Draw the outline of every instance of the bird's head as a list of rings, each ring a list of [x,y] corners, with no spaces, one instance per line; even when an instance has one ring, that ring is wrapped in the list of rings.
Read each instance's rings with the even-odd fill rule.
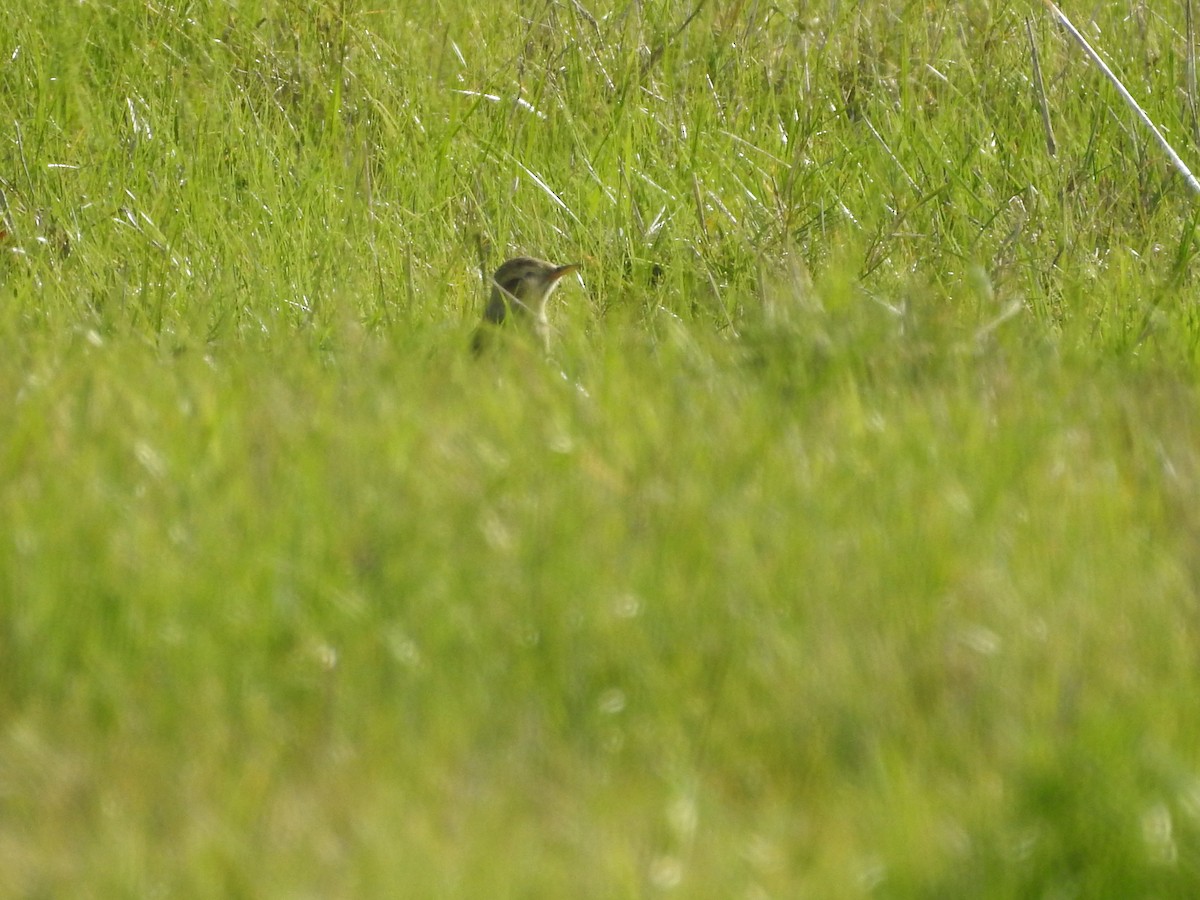
[[[495,272],[493,294],[501,291],[515,299],[519,305],[514,311],[520,313],[529,313],[539,318],[543,316],[546,303],[562,277],[579,268],[579,263],[557,265],[532,257],[517,257],[506,262]],[[508,305],[515,305],[508,299]],[[493,299],[506,299],[501,297]]]

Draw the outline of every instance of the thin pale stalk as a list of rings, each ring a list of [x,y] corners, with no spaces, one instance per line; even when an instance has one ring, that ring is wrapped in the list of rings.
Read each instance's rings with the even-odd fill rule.
[[[1050,0],[1043,0],[1046,6],[1082,47],[1088,55],[1115,87],[1125,101],[1154,136],[1177,170],[1185,179],[1192,191],[1200,195],[1200,183],[1146,113],[1104,61],[1062,11]]]

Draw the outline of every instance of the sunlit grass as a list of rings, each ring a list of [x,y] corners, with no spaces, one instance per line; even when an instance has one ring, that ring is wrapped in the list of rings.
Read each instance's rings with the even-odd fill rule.
[[[23,4],[0,12],[0,393],[0,893],[16,896],[904,896],[1190,896],[1200,881],[1200,760],[1195,707],[1200,476],[1192,197],[1119,100],[1042,13],[999,3],[803,7],[554,4],[493,11],[443,4],[301,6],[267,1],[249,5]],[[1186,159],[1194,153],[1182,4],[1165,11],[1102,11],[1089,34]],[[480,273],[519,251],[585,265],[553,298],[551,358],[518,341],[481,361],[466,350],[485,295]],[[1039,51],[1058,150],[1050,157],[1030,73],[1026,13]]]

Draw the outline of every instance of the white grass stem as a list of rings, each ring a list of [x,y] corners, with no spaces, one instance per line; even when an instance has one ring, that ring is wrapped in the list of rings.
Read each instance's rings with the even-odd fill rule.
[[[1185,179],[1192,191],[1200,195],[1200,183],[1149,117],[1109,67],[1062,11],[1050,0],[1044,0],[1046,6],[1082,47],[1088,55],[1115,87],[1125,101],[1152,133],[1177,170]]]

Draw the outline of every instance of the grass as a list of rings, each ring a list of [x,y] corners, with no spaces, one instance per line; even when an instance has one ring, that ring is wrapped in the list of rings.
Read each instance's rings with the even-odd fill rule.
[[[452,3],[11,3],[0,14],[0,654],[0,894],[17,897],[642,897],[1194,896],[1200,882],[1200,726],[1193,712],[1200,647],[1200,406],[1194,198],[1128,110],[1039,6],[1016,3],[730,5],[525,3],[498,12]],[[1197,160],[1183,2],[1072,14],[1186,160]],[[551,302],[556,338],[549,361],[521,341],[482,361],[466,352],[485,295],[478,271],[520,251],[585,265]],[[1031,75],[1026,16],[1037,44],[1058,151],[1049,156]]]

